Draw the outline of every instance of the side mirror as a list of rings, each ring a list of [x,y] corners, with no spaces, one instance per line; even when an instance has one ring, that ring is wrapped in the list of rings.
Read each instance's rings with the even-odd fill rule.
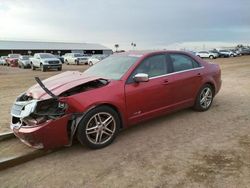
[[[149,77],[148,74],[142,73],[138,73],[133,77],[134,81],[139,83],[140,82],[148,82],[149,81]]]

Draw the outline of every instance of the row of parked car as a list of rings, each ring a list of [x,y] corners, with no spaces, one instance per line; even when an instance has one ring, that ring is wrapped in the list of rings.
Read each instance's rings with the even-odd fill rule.
[[[5,65],[13,67],[28,68],[32,68],[30,69],[35,70],[37,68],[39,68],[44,72],[49,69],[56,69],[59,71],[63,70],[62,69],[62,64],[75,64],[77,65],[84,64],[92,66],[101,60],[107,57],[107,55],[91,55],[93,56],[77,53],[66,53],[64,56],[54,55],[50,53],[35,53],[34,56],[25,55],[17,54],[10,54],[7,56],[1,56],[0,61],[0,65]]]
[[[250,55],[250,49],[246,48],[247,49],[239,49],[223,50],[218,50],[214,49],[209,51],[205,51],[193,52],[194,53],[198,56],[202,58],[208,58],[213,59],[223,57],[223,58],[230,57],[235,57],[243,55]]]

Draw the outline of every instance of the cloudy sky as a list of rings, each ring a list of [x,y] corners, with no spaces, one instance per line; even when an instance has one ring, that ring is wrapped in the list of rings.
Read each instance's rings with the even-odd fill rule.
[[[198,44],[203,41],[226,43],[246,43],[250,42],[250,0],[185,0],[142,0],[138,1],[132,0],[0,0],[0,40],[24,40],[47,41],[82,42],[100,43],[112,48],[116,42],[120,44],[120,48],[129,50],[131,42],[135,42],[138,49],[155,48],[164,48],[173,44],[185,43],[188,44]]]

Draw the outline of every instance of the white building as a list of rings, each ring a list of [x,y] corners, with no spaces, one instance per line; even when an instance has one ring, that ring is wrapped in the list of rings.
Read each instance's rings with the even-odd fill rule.
[[[112,50],[104,46],[99,44],[89,43],[77,43],[57,42],[43,42],[23,41],[14,41],[0,40],[0,56],[5,55],[7,55],[11,53],[26,54],[30,54],[31,55],[35,53],[42,52],[46,52],[56,54],[63,55],[66,53],[75,52],[87,54],[113,54]]]

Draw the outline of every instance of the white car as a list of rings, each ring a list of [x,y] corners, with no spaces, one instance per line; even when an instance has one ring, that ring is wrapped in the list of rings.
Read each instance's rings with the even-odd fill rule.
[[[64,56],[64,62],[67,64],[78,64],[76,65],[83,64],[87,64],[88,62],[89,57],[87,56],[85,56],[79,53],[66,53]]]
[[[8,56],[1,56],[0,59],[0,65],[7,65],[6,58],[8,58]]]
[[[97,63],[107,57],[109,56],[106,55],[95,55],[91,56],[88,60],[88,65],[92,66],[93,65]]]
[[[219,56],[218,53],[215,53],[207,51],[199,51],[201,52],[197,52],[196,55],[202,58],[207,58],[214,59],[218,57]]]
[[[26,68],[30,68],[30,59],[28,58],[31,58],[27,55],[23,55],[21,56],[20,56],[18,60],[18,64],[19,68],[24,68],[22,69]]]
[[[62,62],[52,54],[48,53],[35,53],[33,58],[30,58],[30,62],[32,70],[35,70],[37,68],[42,68],[40,69],[44,72],[49,69],[58,69],[56,70],[61,71],[62,69]]]

